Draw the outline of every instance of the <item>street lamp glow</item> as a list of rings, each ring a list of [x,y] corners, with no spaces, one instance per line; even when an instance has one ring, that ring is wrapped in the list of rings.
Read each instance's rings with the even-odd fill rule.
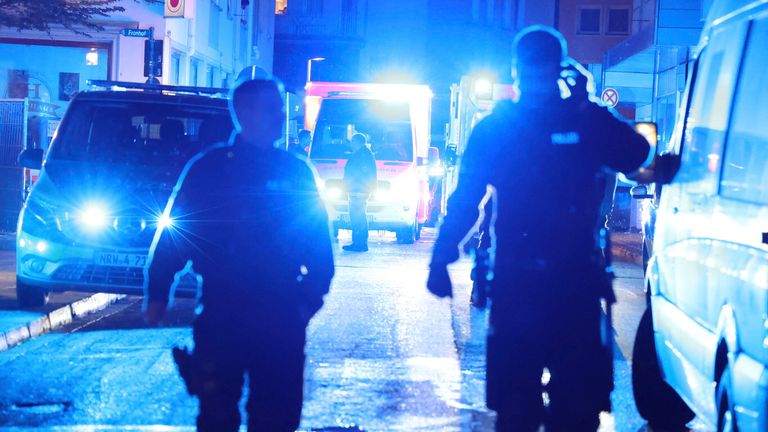
[[[85,57],[87,66],[97,66],[99,61],[99,56],[98,52],[95,48],[91,48],[91,49],[88,53],[87,52]]]
[[[312,62],[315,61],[322,61],[327,60],[323,57],[316,57],[308,59],[307,64],[307,83],[311,82],[311,74]]]

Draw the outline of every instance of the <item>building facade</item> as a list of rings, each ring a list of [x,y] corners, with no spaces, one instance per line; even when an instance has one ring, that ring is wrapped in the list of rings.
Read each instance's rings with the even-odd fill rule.
[[[605,85],[618,89],[620,106],[634,114],[631,118],[640,121],[652,121],[657,122],[660,140],[665,141],[670,138],[692,60],[710,2],[699,0],[634,0],[632,34],[627,40],[608,51],[603,60]]]
[[[164,18],[164,3],[151,3],[123,0],[121,4],[126,10],[96,21],[104,31],[88,31],[88,35],[77,34],[62,28],[53,28],[49,34],[36,31],[21,31],[11,28],[0,28],[0,98],[28,98],[30,105],[30,118],[44,117],[54,123],[63,113],[73,95],[85,87],[87,79],[105,79],[136,82],[143,82],[147,79],[144,73],[145,37],[133,37],[122,33],[126,29],[153,29],[155,40],[163,42],[156,47],[162,54],[162,72],[159,79],[162,83],[216,87],[227,87],[244,66],[254,63],[267,70],[272,70],[273,1],[221,0],[184,0],[184,17]],[[48,136],[56,128],[45,125]],[[44,138],[33,137],[33,141],[44,142]]]

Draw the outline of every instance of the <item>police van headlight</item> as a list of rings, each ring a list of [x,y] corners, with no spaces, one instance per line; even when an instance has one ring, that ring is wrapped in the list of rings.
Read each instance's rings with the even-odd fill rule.
[[[157,225],[160,229],[164,229],[173,227],[174,223],[173,219],[168,215],[164,213],[158,217],[157,221]]]
[[[78,214],[77,220],[80,226],[91,232],[98,232],[105,228],[108,224],[109,215],[105,207],[98,203],[88,203],[82,208]]]

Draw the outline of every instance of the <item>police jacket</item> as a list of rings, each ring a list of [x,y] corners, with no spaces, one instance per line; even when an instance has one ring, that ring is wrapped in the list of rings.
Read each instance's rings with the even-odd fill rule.
[[[462,157],[457,187],[448,202],[447,212],[436,242],[433,262],[441,259],[441,254],[455,249],[478,218],[478,204],[489,190],[495,192],[495,273],[497,277],[516,269],[544,270],[557,268],[559,264],[570,264],[588,261],[599,249],[596,232],[599,225],[600,206],[605,192],[606,172],[632,172],[644,165],[653,154],[647,141],[609,110],[588,101],[577,102],[554,97],[547,100],[523,98],[517,103],[503,103],[474,128]]]
[[[367,146],[363,146],[350,156],[345,167],[343,180],[347,187],[348,192],[353,193],[371,193],[376,189],[377,180],[376,161],[371,151]]]
[[[317,188],[315,175],[306,160],[279,149],[258,149],[241,141],[235,136],[232,144],[218,144],[191,159],[183,171],[166,208],[172,220],[170,228],[158,229],[151,249],[146,288],[149,301],[167,302],[174,275],[190,261],[195,272],[203,276],[202,301],[205,313],[231,315],[252,314],[284,307],[301,307],[315,313],[320,307],[334,273],[334,266],[327,212]]]

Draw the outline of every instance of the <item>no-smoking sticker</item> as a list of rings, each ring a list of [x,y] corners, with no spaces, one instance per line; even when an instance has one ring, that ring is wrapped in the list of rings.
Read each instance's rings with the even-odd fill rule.
[[[612,108],[618,104],[619,100],[619,95],[617,90],[613,88],[607,88],[602,92],[601,99],[602,103],[606,106]]]
[[[184,13],[184,0],[165,0],[165,17],[183,17]]]

